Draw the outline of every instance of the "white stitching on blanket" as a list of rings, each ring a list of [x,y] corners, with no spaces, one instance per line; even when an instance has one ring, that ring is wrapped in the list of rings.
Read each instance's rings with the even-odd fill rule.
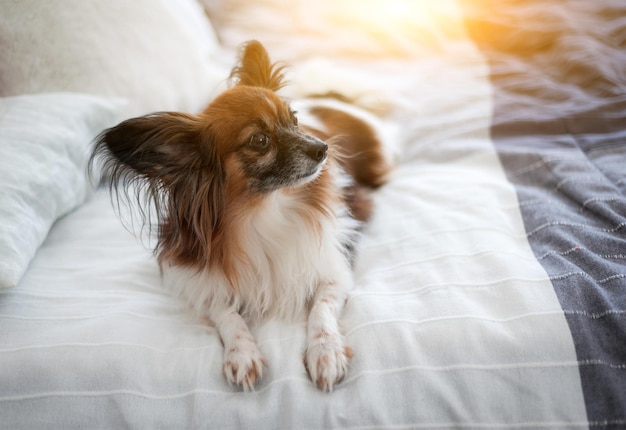
[[[117,395],[125,395],[156,400],[172,400],[181,399],[199,394],[225,396],[248,396],[259,395],[269,390],[273,386],[288,381],[297,381],[308,384],[310,383],[310,379],[303,377],[291,377],[277,378],[266,384],[261,388],[251,392],[219,390],[203,389],[199,388],[180,393],[168,395],[160,395],[144,393],[138,391],[128,390],[88,391],[57,391],[37,393],[20,396],[12,396],[0,397],[0,402],[7,402],[27,400],[32,400],[50,397],[101,397]]]
[[[506,255],[513,257],[517,260],[522,259],[528,261],[533,261],[536,259],[532,256],[509,252],[505,252],[500,250],[480,250],[472,253],[450,253],[437,255],[437,256],[409,261],[390,266],[383,267],[379,269],[369,270],[365,273],[368,277],[375,274],[388,272],[407,267],[431,262],[447,258],[471,258],[486,255],[494,254],[498,256]]]
[[[614,233],[626,226],[626,222],[621,223],[610,229],[597,227],[584,224],[572,223],[557,221],[544,223],[528,233],[516,234],[512,234],[509,229],[485,226],[479,226],[456,229],[445,229],[426,232],[422,232],[418,235],[413,235],[405,236],[389,241],[382,241],[374,243],[368,243],[368,248],[394,245],[395,246],[401,243],[419,239],[428,236],[432,236],[442,234],[464,233],[474,231],[487,231],[498,232],[514,239],[519,239],[528,238],[547,228],[560,226],[567,227],[572,227],[584,229],[592,231],[599,231],[609,233]]]
[[[585,311],[571,310],[564,310],[558,309],[558,310],[538,312],[532,312],[505,318],[491,318],[478,315],[456,315],[441,317],[422,319],[424,320],[394,319],[369,321],[354,327],[345,334],[346,338],[355,332],[367,327],[385,324],[393,324],[402,323],[414,325],[420,325],[429,324],[447,321],[462,320],[470,320],[483,321],[491,323],[505,324],[528,318],[551,316],[574,315],[578,315],[597,320],[609,316],[626,314],[626,310],[609,310],[599,313],[589,313]]]
[[[601,312],[592,313],[582,310],[564,310],[563,313],[567,315],[573,315],[584,316],[591,319],[600,319],[608,316],[621,315],[626,315],[626,310],[608,310]]]
[[[565,251],[560,252],[554,251],[549,251],[538,257],[535,258],[538,260],[542,260],[550,256],[556,255],[565,256],[570,254],[576,252],[586,251],[592,254],[603,259],[626,259],[626,254],[600,254],[590,250],[587,248],[580,246],[576,246]]]
[[[609,202],[620,201],[623,199],[619,197],[594,197],[596,198],[591,198],[584,201],[580,210],[582,212],[587,209],[587,206],[592,203],[601,202]]]
[[[492,323],[507,323],[527,318],[549,316],[560,315],[564,312],[558,310],[553,311],[537,312],[528,313],[506,318],[491,318],[478,315],[456,315],[424,319],[420,320],[400,319],[393,319],[369,321],[354,327],[345,333],[346,337],[350,336],[355,332],[367,327],[386,324],[394,324],[401,323],[415,325],[423,325],[447,321],[462,320],[471,320],[484,321]]]
[[[205,344],[197,346],[176,347],[164,349],[156,347],[151,345],[127,342],[104,342],[102,343],[63,343],[44,345],[28,345],[11,348],[0,348],[0,353],[11,353],[36,349],[73,348],[98,348],[115,347],[142,348],[163,354],[176,353],[182,351],[203,351],[217,349],[221,351],[223,347],[220,343],[214,344]],[[307,337],[302,334],[295,334],[289,336],[268,338],[258,342],[259,347],[269,344],[285,342],[293,343],[297,340],[303,340]]]
[[[424,291],[428,291],[435,288],[446,288],[451,286],[463,288],[484,288],[488,286],[494,286],[500,284],[509,283],[513,281],[530,282],[545,282],[549,280],[547,277],[534,278],[512,277],[505,278],[487,282],[464,283],[456,282],[449,282],[428,284],[426,285],[408,290],[397,291],[364,291],[351,293],[348,300],[351,301],[358,297],[375,295],[380,296],[398,296],[417,293]],[[415,279],[410,279],[411,283],[415,283]],[[356,284],[359,284],[358,279]]]
[[[535,199],[537,200],[532,200],[520,201],[518,205],[520,209],[524,207],[533,206],[544,206],[556,207],[569,210],[569,207],[559,202],[553,200],[549,200]]]
[[[453,422],[436,422],[428,423],[424,422],[408,424],[390,425],[380,425],[349,427],[341,428],[344,430],[395,430],[418,429],[509,429],[507,428],[516,429],[557,428],[579,428],[619,426],[626,424],[626,420],[621,420],[592,421],[587,422],[579,421],[530,421],[510,423],[500,422],[479,422],[473,421],[461,422],[457,421]]]
[[[540,256],[535,258],[539,261],[542,260],[550,256],[558,255],[563,256],[569,255],[570,253],[577,252],[584,250],[585,250],[585,248],[578,246],[572,248],[565,251],[560,252],[554,251],[549,251]]]
[[[515,239],[522,239],[526,238],[527,234],[512,234],[510,230],[508,229],[486,226],[477,226],[475,227],[470,227],[458,229],[444,229],[431,231],[427,232],[425,231],[415,235],[409,235],[387,241],[381,241],[374,243],[368,243],[368,248],[387,246],[396,246],[402,242],[417,241],[421,241],[422,237],[444,234],[449,234],[464,233],[474,231],[488,231],[497,232],[512,238]]]
[[[161,321],[179,323],[178,319],[175,317],[159,317],[151,315],[125,311],[116,311],[97,314],[65,316],[26,316],[20,315],[0,314],[0,318],[24,320],[30,321],[45,320],[56,320],[60,321],[67,320],[80,320],[105,318],[122,315],[146,319],[154,321]],[[187,327],[193,327],[214,333],[215,329],[214,327],[200,324],[184,324],[183,322],[182,326]]]
[[[572,272],[564,274],[549,277],[552,280],[562,280],[576,275],[585,277],[594,281],[600,284],[604,284],[618,279],[622,279],[626,278],[626,274],[616,274],[599,280],[594,278],[586,272]]]
[[[604,366],[609,367],[613,369],[626,369],[626,363],[610,363],[603,360],[595,359],[591,359],[589,360],[583,360],[578,362],[580,367],[581,366]]]
[[[530,232],[525,236],[530,237],[533,235],[546,228],[557,226],[561,226],[570,227],[580,228],[588,230],[599,231],[609,233],[614,233],[618,231],[623,227],[626,226],[626,222],[623,222],[611,229],[606,229],[587,225],[583,224],[572,223],[557,221],[553,221],[541,225]]]
[[[577,161],[573,158],[547,158],[532,164],[531,165],[517,171],[511,173],[510,177],[517,177],[537,169],[546,164],[556,162],[560,162]],[[579,177],[566,177],[560,180],[554,188],[553,190],[562,194],[561,187],[564,185],[573,182],[591,182],[598,184],[598,178],[586,175]],[[585,210],[589,204],[597,202],[605,202],[620,201],[622,197],[618,196],[619,197],[601,197],[591,198],[583,202],[580,210],[581,212]],[[534,203],[520,202],[520,208],[526,205],[535,204]],[[606,181],[602,180],[600,183],[612,185]],[[619,185],[624,181],[622,180],[615,185]],[[546,204],[546,202],[541,202],[542,204]]]
[[[582,362],[571,360],[573,361],[557,361],[535,362],[508,363],[488,364],[463,363],[441,366],[414,365],[396,368],[377,370],[366,370],[353,375],[342,383],[342,388],[360,378],[367,375],[381,375],[411,371],[444,372],[452,372],[466,370],[488,371],[499,370],[529,369],[578,367],[581,365],[606,365],[611,367],[617,366],[626,368],[626,364],[614,364],[603,362],[599,360],[582,361]]]
[[[487,204],[479,200],[466,204],[450,204],[436,210],[436,213],[445,214],[456,214],[460,211],[463,211],[469,209],[473,209],[482,205]],[[391,214],[385,214],[385,222],[394,222],[406,220],[412,221],[416,221],[416,209],[409,212],[402,212],[398,211]],[[517,214],[518,213],[520,204],[516,203],[510,204],[495,205],[490,201],[488,202],[490,210],[509,211],[513,211]],[[546,202],[537,201],[537,203],[545,206]]]
[[[498,250],[481,250],[469,253],[452,253],[442,254],[428,258],[419,259],[405,262],[391,266],[383,267],[379,269],[369,270],[366,274],[369,276],[380,273],[392,271],[406,267],[427,263],[448,258],[470,258],[493,254],[500,256],[504,255],[511,256],[518,260],[534,261],[536,260],[540,261],[554,255],[566,256],[572,253],[585,250],[603,259],[625,259],[626,255],[621,254],[605,255],[595,253],[585,248],[577,246],[563,252],[551,251],[544,253],[542,256],[536,257]]]
[[[574,157],[556,157],[550,158],[543,159],[530,165],[509,174],[512,177],[517,177],[530,172],[539,168],[549,163],[558,162],[575,162],[578,160]]]
[[[530,200],[526,201],[519,202],[519,208],[527,207],[532,206],[545,206],[547,205],[551,207],[564,209],[565,210],[570,210],[570,208],[564,204],[555,201],[549,200]],[[584,201],[580,206],[579,212],[583,212],[587,210],[587,206],[591,203],[600,202],[609,202],[620,201],[623,199],[620,197],[596,197]]]
[[[607,181],[603,180],[602,176],[596,177],[588,175],[583,175],[580,176],[567,177],[558,182],[554,189],[555,191],[559,191],[562,186],[568,183],[575,182],[580,182],[591,183],[596,185],[599,184],[599,181],[604,184],[610,185]]]
[[[216,349],[221,351],[223,348],[221,344],[196,346],[180,347],[165,349],[145,344],[141,344],[126,342],[108,342],[104,343],[65,343],[45,345],[29,345],[12,348],[6,348],[0,349],[0,353],[11,353],[39,349],[73,348],[101,348],[112,347],[135,348],[147,349],[157,353],[165,354],[176,353],[182,351],[200,351]]]
[[[397,296],[416,293],[430,290],[436,288],[446,288],[452,286],[462,288],[480,288],[518,281],[527,283],[532,282],[545,282],[553,280],[562,280],[572,276],[584,276],[589,278],[598,283],[607,283],[619,279],[626,278],[626,274],[616,274],[600,280],[596,280],[589,275],[583,272],[569,272],[569,273],[547,277],[534,278],[510,277],[488,282],[463,283],[457,282],[451,282],[430,284],[408,290],[398,291],[371,291],[353,292],[349,298],[350,301],[358,297],[375,295],[384,296]],[[415,282],[414,278],[409,281]]]

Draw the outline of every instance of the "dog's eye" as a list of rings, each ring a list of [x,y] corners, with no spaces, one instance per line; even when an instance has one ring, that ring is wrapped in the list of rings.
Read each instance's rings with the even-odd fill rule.
[[[256,150],[266,150],[270,143],[270,137],[266,135],[261,133],[258,133],[253,135],[250,139],[249,144],[250,147]]]

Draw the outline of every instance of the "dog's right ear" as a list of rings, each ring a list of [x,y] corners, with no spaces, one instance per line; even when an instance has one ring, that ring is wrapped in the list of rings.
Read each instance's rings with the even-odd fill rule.
[[[140,176],[146,179],[156,179],[166,184],[175,176],[181,172],[192,170],[208,156],[211,148],[206,145],[201,145],[203,137],[201,122],[194,115],[172,112],[161,112],[127,120],[101,133],[97,138],[91,162],[97,157],[103,157],[104,180],[119,180],[126,176]]]
[[[108,184],[119,202],[120,196],[128,202],[137,201],[141,207],[147,199],[155,205],[159,236],[167,242],[159,241],[159,247],[166,246],[165,253],[184,253],[187,245],[201,250],[198,255],[205,257],[210,253],[210,240],[217,225],[224,201],[223,190],[223,173],[212,131],[205,120],[194,115],[172,112],[162,112],[127,120],[102,132],[96,139],[95,147],[90,162],[90,171],[94,172],[94,163],[97,162],[102,174],[102,180]],[[139,212],[145,224],[153,225],[148,208],[142,206]],[[135,193],[136,199],[130,198]]]

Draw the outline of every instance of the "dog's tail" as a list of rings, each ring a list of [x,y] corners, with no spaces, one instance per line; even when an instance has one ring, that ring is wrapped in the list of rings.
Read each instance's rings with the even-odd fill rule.
[[[300,127],[329,144],[329,151],[345,171],[352,179],[344,188],[344,197],[354,218],[365,223],[370,216],[372,208],[370,191],[383,185],[387,180],[394,166],[391,147],[395,143],[383,121],[371,113],[336,98],[312,98],[293,102],[292,107],[297,111]]]
[[[335,98],[312,98],[291,103],[297,112],[300,123],[307,128],[309,132],[326,141],[335,152],[342,166],[358,185],[372,188],[377,188],[386,182],[394,164],[393,159],[393,138],[383,121],[371,113],[346,102]]]

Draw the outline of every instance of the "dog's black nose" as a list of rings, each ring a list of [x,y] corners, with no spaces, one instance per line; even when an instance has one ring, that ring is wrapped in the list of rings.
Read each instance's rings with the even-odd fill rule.
[[[327,144],[321,141],[317,141],[307,144],[305,153],[313,160],[317,162],[324,160],[327,154],[328,146]]]

